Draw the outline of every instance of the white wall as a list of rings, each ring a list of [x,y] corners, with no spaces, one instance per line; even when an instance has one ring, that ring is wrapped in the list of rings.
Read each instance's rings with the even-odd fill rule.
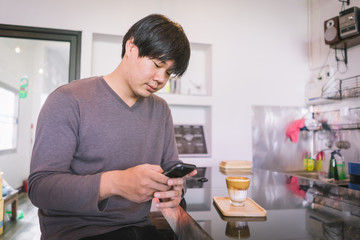
[[[100,1],[76,0],[49,1],[43,0],[30,1],[12,0],[0,0],[0,23],[77,30],[83,31],[81,69],[81,77],[91,76],[91,54],[93,33],[123,35],[134,22],[151,13],[161,13],[180,23],[184,28],[191,42],[212,44],[212,91],[214,102],[212,109],[212,158],[199,160],[199,165],[215,165],[222,160],[252,160],[251,105],[275,105],[298,106],[304,105],[304,93],[305,83],[311,78],[308,66],[308,0],[255,0],[251,1],[239,0],[225,0],[219,1],[199,0],[195,1],[183,0],[163,1],[165,0],[139,1],[108,0]],[[27,159],[18,159],[20,165],[22,161],[30,161]],[[0,163],[1,170],[8,168]],[[23,180],[28,176],[20,176]],[[21,181],[14,182],[15,186]]]

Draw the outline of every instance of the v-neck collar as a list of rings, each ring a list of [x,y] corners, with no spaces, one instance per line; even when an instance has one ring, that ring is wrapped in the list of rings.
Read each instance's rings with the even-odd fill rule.
[[[102,75],[101,80],[101,81],[105,87],[109,92],[112,95],[127,109],[130,111],[134,111],[138,106],[139,105],[145,100],[143,99],[145,98],[141,97],[131,106],[130,106],[114,91],[105,80]]]

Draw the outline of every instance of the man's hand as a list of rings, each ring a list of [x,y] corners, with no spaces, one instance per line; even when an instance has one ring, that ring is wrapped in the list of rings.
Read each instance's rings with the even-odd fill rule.
[[[182,178],[167,178],[167,184],[171,189],[167,191],[158,191],[154,193],[154,197],[155,197],[162,200],[162,202],[156,201],[155,202],[155,206],[159,208],[168,208],[175,207],[179,205],[181,201],[182,191],[182,190],[187,177],[188,178],[197,174],[197,170],[194,170]]]
[[[157,165],[143,164],[124,170],[117,170],[105,172],[102,174],[100,182],[100,192],[99,201],[111,196],[115,195],[119,195],[131,201],[139,203],[144,202],[151,200],[154,196],[154,192],[166,192],[170,190],[173,186],[167,184],[169,178],[162,174],[163,171],[161,167]],[[178,191],[178,187],[176,187],[177,191]],[[170,198],[172,195],[170,193]]]

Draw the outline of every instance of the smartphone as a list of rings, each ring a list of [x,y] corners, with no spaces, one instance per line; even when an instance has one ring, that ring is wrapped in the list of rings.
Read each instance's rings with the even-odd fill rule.
[[[195,168],[196,170],[196,166],[192,164],[181,163],[177,163],[164,172],[163,174],[171,178],[179,178],[183,177],[194,170]]]

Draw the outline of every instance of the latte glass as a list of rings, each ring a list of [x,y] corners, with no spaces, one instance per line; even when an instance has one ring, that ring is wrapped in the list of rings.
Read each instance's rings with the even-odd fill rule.
[[[247,197],[247,193],[250,183],[250,179],[246,177],[240,177],[232,176],[226,178],[227,189],[228,189],[230,200],[230,204],[234,206],[244,206]]]

